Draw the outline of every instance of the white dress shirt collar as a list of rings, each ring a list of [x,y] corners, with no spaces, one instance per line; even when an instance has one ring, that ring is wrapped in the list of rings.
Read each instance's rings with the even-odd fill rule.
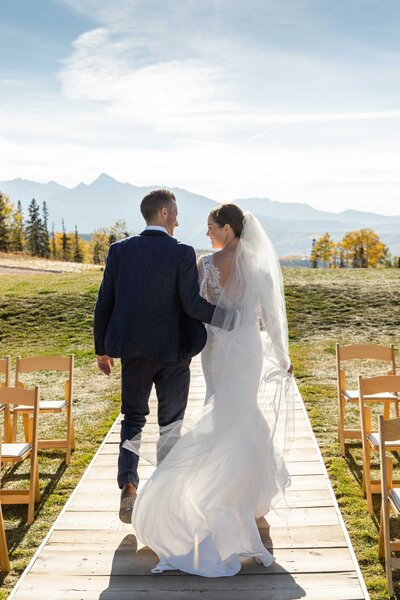
[[[162,226],[152,225],[148,226],[146,226],[145,229],[146,230],[160,231],[164,232],[168,234],[168,232],[166,228]]]

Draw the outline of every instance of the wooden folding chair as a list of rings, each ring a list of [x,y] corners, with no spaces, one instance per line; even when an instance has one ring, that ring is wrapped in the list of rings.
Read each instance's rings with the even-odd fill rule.
[[[2,380],[0,382],[0,387],[9,387],[10,383],[10,378],[11,360],[9,355],[4,359],[0,359],[0,375],[2,376]],[[0,410],[4,415],[4,441],[11,441],[12,432],[10,411],[8,405],[0,404]]]
[[[66,448],[66,464],[69,464],[70,460],[71,451],[75,449],[75,440],[72,409],[73,399],[74,354],[67,356],[46,356],[26,358],[18,357],[16,363],[16,376],[15,383],[16,387],[24,388],[24,385],[20,378],[21,374],[42,371],[53,371],[68,372],[68,377],[64,382],[64,398],[60,400],[41,400],[39,407],[39,413],[55,413],[66,412],[67,427],[66,438],[62,439],[40,439],[38,443],[38,448]],[[29,415],[32,409],[21,404],[14,409],[13,413],[14,417],[13,422],[13,438],[15,437],[17,425],[17,418],[19,414],[23,414],[26,439],[29,440]]]
[[[393,477],[393,466],[392,459],[386,456],[386,451],[390,443],[400,444],[400,418],[385,420],[381,414],[379,417],[379,440],[381,475],[382,485],[382,500],[379,539],[379,557],[385,559],[385,567],[389,594],[392,598],[394,594],[392,575],[392,569],[400,569],[400,558],[396,558],[392,557],[392,552],[400,552],[400,542],[391,542],[390,529],[390,510],[396,517],[400,517],[400,487],[395,487]]]
[[[363,489],[367,498],[368,512],[373,515],[372,494],[381,493],[381,480],[371,479],[371,453],[375,451],[379,451],[380,443],[379,432],[373,430],[371,420],[370,400],[371,396],[387,394],[396,395],[400,390],[400,376],[390,375],[368,378],[364,378],[360,375],[358,380],[359,384],[358,388],[363,453]],[[400,440],[387,442],[387,450],[400,451]],[[386,408],[392,401],[392,397],[385,400],[379,400]],[[388,413],[387,407],[384,413]]]
[[[351,403],[358,403],[359,399],[358,390],[352,390],[347,388],[346,379],[346,372],[343,366],[342,362],[358,359],[363,359],[389,363],[391,369],[386,373],[389,375],[396,375],[395,350],[393,345],[386,347],[373,344],[359,344],[343,346],[336,343],[337,381],[339,410],[338,433],[338,438],[340,445],[342,455],[345,456],[345,443],[347,439],[361,439],[361,429],[348,429],[345,425],[346,404]],[[383,393],[372,396],[366,400],[371,403],[384,402],[385,418],[389,418],[390,414],[390,404],[389,399],[395,406],[396,416],[399,416],[399,401],[396,395]]]
[[[0,569],[4,572],[10,572],[10,567],[7,542],[4,525],[1,502],[1,495],[0,498]],[[1,437],[2,437],[0,432],[0,483],[1,481]]]
[[[22,401],[25,405],[31,407],[32,413],[31,442],[19,442],[5,443],[2,446],[2,453],[1,462],[15,464],[20,463],[25,460],[30,459],[30,483],[28,489],[0,489],[0,496],[2,504],[28,504],[28,524],[32,523],[34,516],[34,504],[40,500],[40,493],[37,458],[37,447],[38,445],[37,434],[39,407],[39,386],[33,390],[14,388],[0,388],[0,402],[9,406],[14,406]]]

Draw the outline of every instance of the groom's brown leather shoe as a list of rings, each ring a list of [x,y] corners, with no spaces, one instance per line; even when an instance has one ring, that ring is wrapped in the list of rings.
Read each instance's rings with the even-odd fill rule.
[[[121,493],[120,507],[119,514],[119,518],[123,523],[130,524],[132,519],[132,513],[134,505],[137,495],[137,491],[135,486],[132,483],[128,482],[124,484]]]

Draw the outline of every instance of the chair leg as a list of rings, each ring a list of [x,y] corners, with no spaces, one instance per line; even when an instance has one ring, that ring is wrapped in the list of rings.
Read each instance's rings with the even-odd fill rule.
[[[7,542],[5,533],[4,524],[1,507],[0,504],[0,569],[4,572],[8,573],[10,570],[10,566],[8,552]]]
[[[35,475],[35,501],[36,503],[40,502],[40,489],[39,472],[38,467],[36,464]]]
[[[71,422],[70,426],[71,438],[71,450],[75,450],[76,448],[75,438],[74,425],[73,417],[71,414]]]
[[[364,471],[365,475],[364,477],[365,481],[364,486],[365,484],[365,492],[367,500],[367,506],[369,514],[372,515],[373,513],[372,495],[371,488],[371,481],[370,458],[370,450],[367,445],[364,451]]]
[[[392,598],[394,595],[393,577],[392,572],[391,559],[390,544],[390,540],[388,546],[389,547],[389,551],[388,553],[385,557],[385,566],[386,572],[387,584],[389,595]]]
[[[25,440],[26,442],[31,443],[32,439],[32,420],[29,416],[28,414],[24,413],[23,416],[23,420],[24,432]]]
[[[379,558],[385,558],[385,551],[384,530],[384,524],[383,507],[381,507],[380,522],[379,535],[379,539],[378,554]]]
[[[4,441],[5,443],[10,442],[12,442],[12,426],[10,410],[8,406],[5,408],[4,421],[4,430],[3,435]]]
[[[66,455],[66,464],[68,465],[70,462],[71,451],[75,449],[75,443],[74,424],[73,420],[72,411],[67,414],[67,432]]]
[[[388,420],[390,417],[390,411],[391,405],[389,402],[385,402],[387,403],[384,403],[384,407],[383,414],[385,420]]]
[[[16,412],[13,413],[12,422],[12,428],[11,441],[14,442],[16,441],[17,434],[18,420],[18,413]]]
[[[345,456],[345,449],[344,428],[344,407],[342,402],[340,402],[339,407],[339,413],[338,434],[338,439],[342,456]]]
[[[394,594],[392,575],[391,543],[390,540],[390,505],[386,496],[386,492],[382,492],[381,519],[381,523],[379,545],[379,556],[384,556],[385,562],[385,567],[388,590],[391,598]],[[382,541],[384,546],[383,551],[381,548]]]

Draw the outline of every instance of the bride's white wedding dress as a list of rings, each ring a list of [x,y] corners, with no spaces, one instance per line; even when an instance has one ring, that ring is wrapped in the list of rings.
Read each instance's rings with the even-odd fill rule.
[[[169,451],[150,478],[139,491],[132,519],[138,541],[152,549],[160,557],[153,573],[178,569],[185,572],[209,577],[232,576],[241,569],[240,557],[253,557],[268,568],[274,559],[262,543],[255,519],[266,514],[275,500],[281,496],[289,478],[282,456],[292,387],[287,371],[289,364],[285,339],[285,323],[273,323],[272,319],[282,319],[282,298],[281,280],[273,281],[275,274],[269,263],[267,271],[259,261],[260,239],[265,242],[264,233],[256,220],[247,213],[245,229],[239,244],[233,273],[228,284],[222,286],[212,255],[205,256],[199,263],[201,293],[211,302],[222,307],[237,308],[240,312],[240,321],[232,331],[209,325],[207,344],[201,356],[207,387],[206,403],[200,416],[190,428],[181,431],[181,423],[168,427],[159,438],[158,447],[164,445]],[[264,321],[266,331],[260,332],[260,318]],[[131,448],[143,455],[140,449],[132,441]]]

